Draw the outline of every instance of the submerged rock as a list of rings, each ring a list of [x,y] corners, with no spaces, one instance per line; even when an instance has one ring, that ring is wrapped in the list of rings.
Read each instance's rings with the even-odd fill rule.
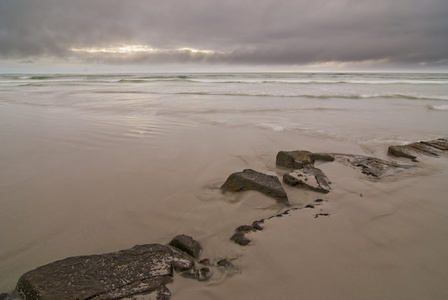
[[[405,145],[400,145],[390,146],[388,149],[388,153],[394,156],[408,158],[416,162],[417,162],[417,156],[421,155],[438,157],[443,151],[448,150],[448,139],[437,139],[439,140],[423,141],[409,144]]]
[[[171,283],[173,274],[173,252],[169,247],[157,244],[135,246],[130,249],[105,254],[71,257],[42,266],[26,273],[19,279],[16,290],[23,299],[90,299],[94,300],[105,299],[117,299],[139,294],[157,293],[157,299],[169,299],[170,294],[165,284]]]
[[[284,174],[283,179],[284,183],[293,186],[302,187],[318,192],[324,193],[328,193],[331,189],[329,185],[331,183],[327,176],[319,169],[309,165],[301,169],[290,173]]]
[[[218,261],[217,264],[218,267],[228,271],[239,271],[237,267],[235,267],[235,266],[229,259],[225,258]]]
[[[287,202],[288,198],[286,193],[281,184],[280,180],[275,176],[268,175],[255,171],[251,169],[246,169],[241,172],[237,172],[230,175],[226,181],[220,188],[225,191],[236,192],[242,191],[253,190],[258,191],[276,199],[282,202]]]

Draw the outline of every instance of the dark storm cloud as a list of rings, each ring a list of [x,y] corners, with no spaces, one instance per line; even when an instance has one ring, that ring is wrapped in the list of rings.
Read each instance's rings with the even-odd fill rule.
[[[224,1],[202,0],[85,0],[0,0],[0,57],[4,59],[36,59],[40,57],[77,60],[102,63],[117,63],[198,62],[240,64],[301,64],[330,61],[352,62],[382,60],[399,63],[412,63],[445,61],[448,57],[448,6],[445,0],[377,0],[373,1],[351,0],[296,0],[230,0]],[[72,48],[106,47],[124,44],[149,45],[155,49],[169,49],[155,53],[138,53],[131,55],[73,52]],[[177,52],[172,50],[183,47],[216,50],[216,53]]]

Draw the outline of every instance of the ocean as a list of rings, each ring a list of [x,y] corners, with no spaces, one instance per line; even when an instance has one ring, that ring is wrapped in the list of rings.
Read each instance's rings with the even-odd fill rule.
[[[345,258],[342,245],[332,241],[332,252],[316,250],[319,255],[337,255],[333,260],[324,260],[332,271],[327,274],[319,258],[309,251],[307,261],[281,261],[276,255],[295,258],[302,243],[292,241],[284,232],[295,232],[293,221],[276,221],[263,232],[257,233],[254,244],[244,249],[228,241],[236,227],[285,211],[284,206],[254,192],[231,195],[222,194],[219,188],[230,174],[248,168],[279,176],[284,172],[275,166],[275,153],[284,150],[302,150],[370,155],[389,160],[387,146],[448,136],[448,73],[240,73],[140,74],[1,74],[0,82],[0,292],[11,292],[21,274],[44,264],[70,256],[116,251],[147,243],[168,243],[176,234],[188,234],[198,240],[204,248],[202,256],[215,260],[229,256],[241,272],[237,274],[215,273],[209,283],[195,283],[176,275],[171,299],[238,299],[237,294],[246,298],[270,299],[276,295],[283,299],[299,295],[311,300],[337,293],[336,299],[351,299],[371,293],[366,299],[404,299],[403,295],[418,296],[446,296],[448,252],[446,230],[435,226],[437,220],[446,225],[448,191],[446,187],[446,158],[423,158],[421,170],[386,180],[381,184],[352,173],[329,168],[328,172],[344,178],[324,200],[329,202],[330,218],[307,218],[300,234],[303,243],[322,247],[329,246],[313,239],[318,235],[330,238],[332,228],[343,229],[341,244],[363,237],[359,261],[367,261],[362,266]],[[366,278],[354,292],[349,293],[348,280],[329,278],[348,265]],[[302,208],[322,196],[310,191],[290,190],[289,194],[293,207]],[[415,236],[405,230],[404,239],[384,233],[387,224],[405,228],[418,224],[423,226]],[[323,276],[323,287],[319,290],[315,281],[308,283],[309,289],[281,281],[286,277],[304,282]],[[278,265],[296,263],[307,267],[307,280],[298,265],[296,271],[286,272]],[[412,209],[426,192],[429,202],[422,215]],[[401,207],[407,212],[401,217],[392,213],[390,223],[379,217]],[[357,207],[365,219],[355,218],[347,207]],[[268,270],[256,265],[270,260],[278,266]],[[396,290],[388,294],[375,288],[381,283],[391,290],[396,283]],[[412,247],[406,258],[396,259],[405,247]],[[382,273],[389,268],[392,278],[401,277],[397,282]],[[274,241],[283,247],[273,249],[267,241]],[[319,222],[317,234],[310,222]],[[241,281],[253,287],[252,293],[244,287]],[[425,255],[433,255],[435,261],[427,262]],[[265,272],[273,275],[260,276],[253,272]],[[383,251],[375,257],[376,246]],[[355,183],[346,184],[350,177]]]

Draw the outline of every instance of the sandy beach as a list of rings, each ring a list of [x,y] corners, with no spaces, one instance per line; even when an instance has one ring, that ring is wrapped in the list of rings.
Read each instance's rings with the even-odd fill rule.
[[[416,164],[408,159],[387,156],[388,145],[447,137],[446,111],[429,109],[428,105],[441,106],[440,99],[435,101],[378,98],[374,100],[297,98],[242,96],[106,93],[101,85],[93,87],[68,87],[48,91],[43,87],[3,90],[3,99],[0,103],[0,199],[1,203],[0,218],[0,292],[11,292],[21,274],[39,266],[71,256],[109,252],[129,248],[137,244],[158,243],[165,244],[178,234],[192,235],[204,247],[201,257],[216,261],[223,257],[230,258],[239,271],[232,272],[215,270],[210,281],[202,282],[175,276],[173,285],[168,286],[174,299],[444,299],[448,296],[448,201],[448,153],[438,157],[421,157]],[[280,177],[287,171],[275,165],[275,156],[280,150],[300,150],[367,155],[416,166],[380,179],[372,179],[354,168],[335,163],[317,163],[333,183],[331,193],[325,194],[285,186],[291,206],[298,209],[283,217],[266,220],[263,231],[250,233],[251,244],[243,248],[229,240],[236,227],[283,212],[288,208],[269,197],[254,191],[224,195],[219,188],[230,174],[248,168]],[[124,88],[136,90],[145,86],[129,82]],[[304,208],[317,199],[324,199],[313,208]]]

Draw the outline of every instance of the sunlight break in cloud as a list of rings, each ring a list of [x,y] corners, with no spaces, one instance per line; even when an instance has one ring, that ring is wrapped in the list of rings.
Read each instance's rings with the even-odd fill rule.
[[[70,48],[69,50],[73,52],[88,53],[96,53],[123,54],[146,53],[163,53],[184,52],[200,54],[214,54],[219,52],[212,50],[196,49],[187,47],[175,49],[156,49],[149,46],[143,45],[123,45],[121,46],[99,47]]]

